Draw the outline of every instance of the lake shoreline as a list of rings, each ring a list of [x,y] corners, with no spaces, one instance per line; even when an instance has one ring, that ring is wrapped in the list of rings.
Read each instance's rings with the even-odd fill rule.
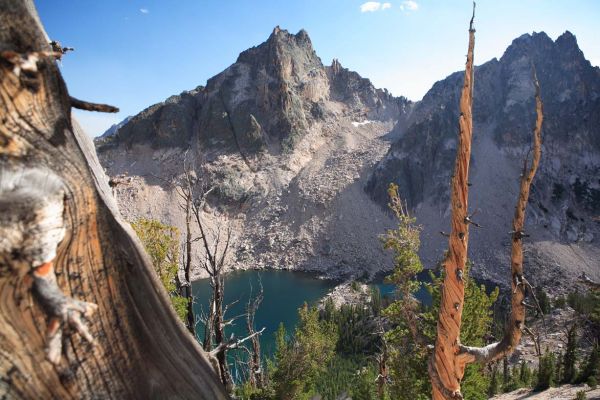
[[[382,270],[370,275],[363,270],[362,276],[356,273],[341,274],[343,273],[334,274],[331,270],[324,271],[320,269],[304,268],[282,268],[262,266],[264,267],[238,268],[231,269],[225,272],[225,277],[235,274],[250,271],[282,271],[294,273],[298,273],[311,275],[315,279],[332,282],[337,284],[341,284],[347,282],[358,281],[367,284],[373,284],[383,282],[388,275],[392,273],[393,269],[387,270]],[[192,283],[208,279],[208,277],[200,277],[197,275],[192,277]]]

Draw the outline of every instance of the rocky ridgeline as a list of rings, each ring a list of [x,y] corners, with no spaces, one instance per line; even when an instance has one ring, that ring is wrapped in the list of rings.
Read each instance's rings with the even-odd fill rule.
[[[210,225],[226,221],[234,227],[235,235],[232,257],[234,268],[279,268],[313,270],[330,277],[351,276],[362,270],[372,273],[391,266],[376,237],[391,220],[362,190],[374,163],[386,153],[387,143],[384,137],[396,122],[409,114],[412,104],[406,98],[393,96],[386,90],[375,88],[369,80],[345,68],[336,60],[329,66],[324,66],[312,47],[311,39],[304,30],[292,35],[277,26],[266,42],[242,52],[234,64],[208,81],[206,85],[170,98],[143,111],[119,129],[115,135],[98,143],[99,156],[111,177],[123,174],[137,177],[127,185],[116,185],[115,190],[126,218],[151,217],[184,228],[184,220],[173,185],[182,176],[184,160],[194,170],[206,187],[215,187],[208,199],[205,217]]]
[[[234,232],[232,268],[277,268],[309,270],[340,279],[373,274],[392,268],[391,256],[382,250],[378,236],[394,224],[386,210],[386,187],[395,181],[423,227],[421,254],[427,267],[437,263],[448,243],[439,232],[449,230],[448,188],[456,150],[458,102],[463,73],[458,72],[435,84],[419,103],[414,103],[373,86],[369,80],[343,67],[337,59],[329,66],[322,65],[305,30],[293,35],[277,26],[266,42],[242,52],[235,63],[203,85],[145,109],[117,130],[116,134],[98,143],[99,157],[110,176],[130,175],[136,179],[114,188],[126,218],[150,217],[184,228],[184,220],[173,185],[184,172],[184,161],[207,187],[215,187],[208,198],[204,218],[214,226],[230,223]],[[475,69],[474,128],[470,207],[482,228],[471,230],[470,254],[475,277],[506,284],[509,264],[511,223],[521,169],[528,150],[535,112],[532,65],[537,69],[545,110],[542,163],[532,189],[527,221],[526,270],[534,281],[572,280],[583,271],[593,278],[600,279],[600,70],[585,59],[569,31],[554,41],[542,32],[518,37],[499,60],[493,59]]]
[[[232,152],[251,158],[263,151],[276,154],[287,151],[292,151],[295,145],[315,123],[332,117],[336,110],[328,106],[327,102],[331,100],[344,104],[346,113],[378,120],[396,120],[410,103],[404,98],[395,98],[385,90],[374,88],[370,81],[344,68],[335,59],[331,67],[324,66],[314,50],[308,34],[303,29],[295,35],[276,27],[267,41],[240,54],[236,62],[223,72],[208,80],[206,85],[170,98],[143,111],[120,129],[113,143],[130,147],[134,144],[148,144],[155,148],[162,147],[190,147],[211,155]]]
[[[509,262],[509,232],[516,202],[519,175],[530,146],[535,114],[532,69],[534,65],[539,80],[544,107],[543,144],[541,164],[533,186],[527,217],[527,229],[532,235],[525,244],[530,256],[525,261],[532,264],[528,273],[537,279],[574,278],[582,269],[598,278],[600,257],[600,71],[585,59],[572,33],[566,32],[553,42],[545,33],[527,34],[515,39],[499,60],[494,59],[476,68],[474,90],[474,136],[472,160],[470,209],[479,213],[473,218],[484,226],[480,229],[473,229],[470,242],[470,257],[475,263],[474,272],[477,276],[497,281],[506,280]],[[428,262],[433,263],[446,246],[446,239],[438,232],[447,230],[450,176],[453,170],[457,133],[458,100],[463,77],[460,71],[436,83],[416,106],[407,121],[395,128],[398,137],[369,180],[367,190],[382,206],[387,203],[386,188],[390,181],[398,183],[403,197],[407,199],[424,228],[423,253]]]

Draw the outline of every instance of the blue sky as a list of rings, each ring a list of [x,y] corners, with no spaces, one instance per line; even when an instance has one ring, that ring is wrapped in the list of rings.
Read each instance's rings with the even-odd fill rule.
[[[295,33],[302,28],[308,31],[318,55],[327,66],[336,57],[345,66],[372,80],[376,86],[388,88],[393,94],[419,100],[436,81],[463,67],[467,41],[467,28],[471,10],[471,0],[386,0],[379,2],[359,0],[218,0],[37,0],[36,5],[49,37],[77,50],[63,57],[62,70],[71,95],[86,100],[117,105],[121,110],[119,114],[75,113],[90,136],[99,135],[112,124],[170,96],[196,87],[234,62],[241,51],[265,41],[276,25]],[[494,57],[500,57],[513,39],[524,33],[544,31],[554,39],[567,29],[575,34],[586,57],[595,65],[600,65],[600,0],[480,0],[477,5],[475,62],[480,64]]]

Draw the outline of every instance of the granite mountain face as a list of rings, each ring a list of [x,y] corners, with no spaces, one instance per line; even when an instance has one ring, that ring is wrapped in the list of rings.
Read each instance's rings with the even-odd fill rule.
[[[368,119],[385,120],[396,119],[410,103],[405,98],[395,98],[385,90],[375,89],[369,80],[343,68],[336,59],[329,68],[324,66],[314,50],[308,34],[303,29],[295,35],[276,27],[267,41],[240,54],[236,62],[223,72],[208,80],[207,85],[169,98],[163,103],[152,106],[140,113],[120,131],[116,139],[118,143],[130,147],[135,144],[149,144],[155,148],[199,146],[204,151],[210,149],[219,152],[239,153],[244,156],[253,157],[263,151],[273,154],[292,151],[295,145],[317,121],[324,120],[334,112],[326,106],[328,101],[343,103],[349,112]]]
[[[100,159],[113,179],[121,210],[127,218],[150,217],[184,228],[184,219],[174,187],[188,165],[205,187],[214,187],[205,206],[205,216],[215,227],[226,222],[235,230],[232,268],[279,268],[311,270],[333,277],[370,276],[392,267],[390,256],[382,250],[377,236],[395,224],[386,210],[386,186],[395,181],[424,228],[421,252],[427,265],[432,267],[444,251],[447,239],[438,233],[449,228],[448,187],[456,148],[458,103],[462,75],[460,71],[435,84],[420,102],[414,103],[373,86],[370,81],[345,68],[335,59],[330,66],[323,66],[305,30],[294,35],[277,27],[266,42],[242,52],[235,63],[202,86],[145,109],[119,129],[116,134],[96,143]],[[543,33],[522,36],[514,41],[502,57],[475,68],[474,124],[471,206],[483,228],[472,231],[470,253],[476,277],[505,283],[509,256],[509,234],[520,171],[528,150],[535,112],[532,65],[538,73],[545,110],[542,163],[534,186],[528,220],[530,235],[526,258],[539,278],[574,277],[582,271],[598,278],[600,255],[600,69],[587,62],[569,31],[554,41]]]
[[[206,85],[170,98],[143,111],[118,130],[116,135],[97,143],[99,156],[113,181],[121,210],[128,219],[151,217],[184,228],[184,222],[174,187],[184,171],[184,164],[193,169],[203,187],[213,187],[205,208],[205,216],[214,226],[228,224],[233,227],[236,238],[232,255],[233,268],[268,267],[313,270],[332,276],[352,275],[365,270],[369,275],[388,266],[388,255],[381,248],[378,237],[382,220],[390,226],[391,218],[362,190],[374,163],[384,155],[389,145],[384,137],[397,121],[404,119],[412,108],[412,102],[374,87],[369,80],[345,68],[335,59],[329,67],[322,64],[305,30],[293,35],[277,26],[266,42],[242,52],[234,64],[208,81]]]
[[[528,155],[535,116],[534,90],[532,72],[534,67],[541,86],[544,114],[542,160],[534,183],[527,220],[530,237],[527,242],[528,260],[541,277],[552,279],[558,275],[574,278],[582,271],[597,276],[600,259],[600,69],[591,65],[578,47],[575,36],[567,31],[554,41],[544,33],[527,34],[515,39],[499,60],[494,59],[476,68],[474,96],[474,137],[472,158],[470,210],[479,212],[474,218],[484,226],[480,229],[472,229],[469,255],[475,263],[475,273],[495,281],[502,280],[509,262],[509,235],[523,162]],[[432,263],[445,247],[447,241],[439,232],[447,229],[450,177],[452,173],[456,146],[458,103],[463,73],[454,73],[434,86],[415,107],[412,114],[405,123],[406,129],[396,127],[397,138],[384,159],[379,162],[367,185],[371,197],[383,206],[386,202],[386,188],[390,181],[398,182],[402,193],[425,228],[423,251]]]

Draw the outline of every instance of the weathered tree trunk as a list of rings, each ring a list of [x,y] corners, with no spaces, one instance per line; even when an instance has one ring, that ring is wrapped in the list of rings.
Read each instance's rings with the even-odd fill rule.
[[[468,197],[468,181],[471,152],[472,128],[473,63],[475,32],[471,18],[467,59],[460,102],[459,132],[456,161],[451,187],[451,232],[449,238],[449,248],[445,259],[443,263],[445,271],[438,321],[435,347],[432,362],[429,369],[432,380],[433,394],[434,399],[453,398],[456,394],[460,394],[460,381],[464,373],[464,366],[457,365],[456,360],[460,342],[459,338],[464,300],[464,271],[467,259],[467,252],[469,232]]]
[[[0,397],[29,399],[46,398],[75,399],[98,398],[180,398],[225,399],[227,395],[202,350],[178,320],[167,294],[155,274],[148,258],[130,226],[121,219],[91,141],[71,119],[71,99],[57,67],[55,59],[31,1],[0,0],[0,173],[14,168],[23,171],[39,168],[59,177],[64,187],[64,238],[59,244],[52,262],[56,274],[54,286],[65,298],[82,300],[97,305],[97,310],[87,324],[95,346],[87,345],[77,334],[67,331],[56,364],[47,360],[46,314],[34,298],[26,278],[35,266],[23,262],[18,252],[0,255]],[[48,270],[37,267],[34,276]]]
[[[181,287],[181,296],[185,297],[188,301],[187,306],[187,317],[186,315],[188,329],[192,335],[196,336],[195,330],[196,326],[195,317],[193,309],[193,303],[194,299],[192,290],[191,275],[192,263],[191,265],[192,251],[192,235],[191,228],[192,208],[193,194],[192,185],[189,172],[186,169],[184,187],[176,190],[184,204],[180,204],[180,207],[185,213],[186,234],[184,260],[184,275],[185,283]]]
[[[246,324],[248,335],[252,336],[251,343],[252,347],[252,351],[249,351],[248,370],[249,368],[248,374],[250,385],[256,388],[263,388],[265,385],[265,378],[266,376],[263,371],[261,357],[260,340],[256,332],[254,325],[254,321],[256,313],[264,297],[262,283],[260,285],[260,291],[255,298],[249,298],[246,311]]]
[[[472,126],[474,30],[472,17],[469,32],[469,43],[464,82],[460,101],[459,138],[455,168],[451,186],[452,228],[449,240],[449,248],[444,264],[445,272],[438,320],[436,342],[433,356],[429,365],[429,373],[431,378],[433,399],[461,399],[460,385],[466,365],[473,362],[487,363],[502,358],[514,351],[520,340],[523,331],[526,331],[524,302],[528,289],[533,297],[533,291],[523,274],[523,261],[522,240],[525,236],[524,229],[525,212],[529,196],[530,187],[538,167],[541,155],[541,130],[543,119],[543,109],[538,81],[534,70],[533,79],[535,88],[536,112],[537,117],[533,133],[533,158],[530,167],[525,159],[520,185],[519,195],[513,221],[511,265],[511,312],[502,341],[480,348],[464,346],[460,343],[461,318],[464,301],[464,268],[467,260],[468,228],[472,222],[468,210],[468,173],[471,150]]]
[[[216,286],[214,291],[215,297],[214,333],[215,337],[215,342],[217,346],[226,343],[224,315],[224,280],[222,274],[222,269],[220,268],[216,277]],[[216,353],[216,357],[219,363],[220,374],[223,384],[229,389],[233,388],[233,383],[227,360],[226,351]]]
[[[525,325],[525,318],[526,314],[525,299],[528,293],[535,299],[533,289],[525,277],[523,267],[523,248],[522,239],[527,236],[524,231],[525,212],[528,202],[531,184],[538,168],[541,156],[541,132],[543,120],[543,107],[538,80],[534,69],[533,74],[533,81],[535,88],[536,116],[535,126],[533,130],[533,142],[532,147],[533,157],[529,169],[527,158],[524,162],[520,183],[519,195],[513,219],[513,223],[511,255],[511,313],[505,329],[505,333],[501,341],[481,348],[474,348],[466,346],[460,346],[459,360],[463,365],[474,361],[484,363],[496,360],[512,353],[519,343],[523,332],[530,332]]]

